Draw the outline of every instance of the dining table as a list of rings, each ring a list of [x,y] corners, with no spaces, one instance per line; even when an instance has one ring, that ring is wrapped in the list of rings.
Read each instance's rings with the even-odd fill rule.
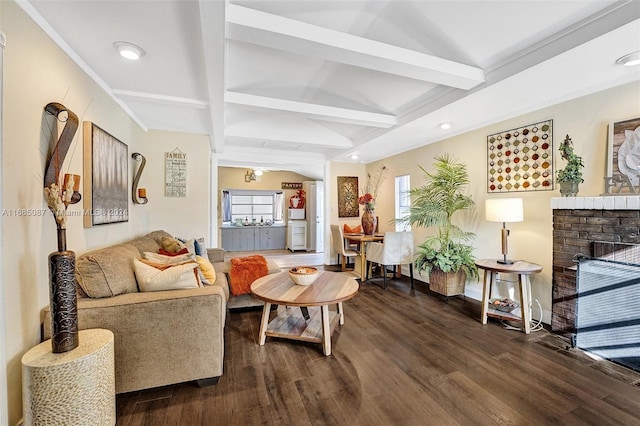
[[[380,234],[366,235],[362,233],[344,233],[344,237],[347,242],[354,243],[358,243],[361,261],[361,270],[360,268],[361,279],[364,280],[366,276],[366,244],[370,242],[380,242],[384,240],[384,234]]]

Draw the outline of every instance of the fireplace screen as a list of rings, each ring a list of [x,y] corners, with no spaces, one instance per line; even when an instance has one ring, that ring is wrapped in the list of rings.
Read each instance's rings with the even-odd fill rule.
[[[603,358],[608,359],[640,372],[640,265],[626,263],[602,259],[581,259],[578,266],[577,295],[576,328],[575,345],[580,348]]]

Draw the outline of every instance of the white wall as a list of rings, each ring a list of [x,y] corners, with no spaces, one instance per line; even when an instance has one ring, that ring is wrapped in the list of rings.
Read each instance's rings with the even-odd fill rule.
[[[7,37],[4,66],[4,113],[2,131],[2,205],[4,212],[2,219],[2,277],[5,301],[0,312],[6,324],[5,356],[6,360],[8,423],[14,426],[22,416],[21,390],[21,356],[40,341],[40,312],[49,302],[47,257],[57,249],[56,226],[43,198],[43,178],[50,128],[54,125],[50,116],[44,116],[44,106],[50,102],[60,102],[78,115],[80,121],[92,121],[128,145],[130,188],[136,162],[130,158],[132,152],[142,152],[148,159],[140,183],[148,189],[150,202],[145,205],[135,205],[129,200],[129,222],[84,228],[81,216],[70,217],[67,226],[67,247],[79,254],[89,250],[125,241],[154,229],[164,229],[179,236],[192,237],[209,235],[209,141],[207,137],[163,132],[145,132],[43,32],[13,1],[1,1],[0,27]],[[177,147],[188,154],[188,198],[164,198],[164,168],[163,153]],[[83,174],[82,126],[75,136],[63,168],[64,172]],[[14,213],[16,208],[47,212],[42,216],[26,216]],[[69,211],[82,212],[82,202],[69,207]]]
[[[394,177],[409,173],[412,188],[423,184],[423,175],[418,166],[431,170],[435,156],[448,152],[467,165],[471,179],[468,191],[476,203],[476,210],[469,215],[458,219],[463,228],[476,233],[474,254],[479,258],[497,258],[501,256],[500,224],[484,221],[484,204],[486,198],[509,197],[522,197],[524,201],[524,222],[510,224],[509,250],[510,258],[523,259],[543,265],[543,272],[532,277],[533,298],[539,300],[544,311],[543,318],[546,323],[550,322],[552,291],[552,211],[550,207],[550,198],[560,196],[558,187],[552,191],[518,192],[507,194],[487,194],[487,135],[553,118],[554,134],[554,171],[563,168],[565,164],[558,153],[557,148],[567,134],[572,138],[576,153],[583,157],[585,165],[584,174],[585,182],[581,185],[579,196],[592,196],[601,194],[604,189],[603,181],[606,171],[607,126],[611,121],[640,116],[640,82],[635,82],[563,103],[450,138],[440,142],[413,150],[367,165],[369,172],[384,165],[391,170],[379,193],[379,201],[376,205],[376,213],[382,217],[393,217]],[[481,296],[480,283],[472,282],[467,287],[467,294],[477,298]],[[414,229],[417,244],[423,241],[427,231],[421,229]],[[533,315],[539,317],[537,307],[534,303]]]
[[[209,200],[211,183],[209,138],[205,135],[150,130],[145,136],[144,148],[140,148],[139,152],[146,157],[147,162],[139,183],[139,187],[146,187],[149,201],[146,205],[133,205],[134,211],[140,211],[141,218],[146,228],[151,230],[162,229],[178,237],[187,239],[204,237],[208,246],[210,246],[210,207]],[[187,155],[187,197],[165,197],[164,187],[165,179],[165,153],[174,151],[176,148]]]

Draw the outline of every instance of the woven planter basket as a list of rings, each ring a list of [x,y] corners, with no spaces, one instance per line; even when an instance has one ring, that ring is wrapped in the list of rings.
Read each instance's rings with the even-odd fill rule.
[[[429,279],[429,287],[431,291],[447,296],[459,295],[464,293],[466,281],[466,274],[462,271],[445,273],[438,269],[433,268],[430,272]]]

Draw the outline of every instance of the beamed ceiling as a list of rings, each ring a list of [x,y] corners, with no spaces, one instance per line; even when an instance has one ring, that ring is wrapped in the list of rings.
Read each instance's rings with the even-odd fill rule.
[[[144,128],[209,134],[211,147],[222,166],[292,171],[321,180],[326,160],[366,163],[569,99],[640,79],[640,68],[615,65],[616,58],[640,49],[640,1],[545,1],[541,0],[485,1],[283,1],[147,0],[143,1],[57,0],[20,0],[19,5]],[[146,54],[136,63],[120,57],[112,43],[125,40],[143,48]],[[453,127],[444,131],[439,124],[450,121]]]

